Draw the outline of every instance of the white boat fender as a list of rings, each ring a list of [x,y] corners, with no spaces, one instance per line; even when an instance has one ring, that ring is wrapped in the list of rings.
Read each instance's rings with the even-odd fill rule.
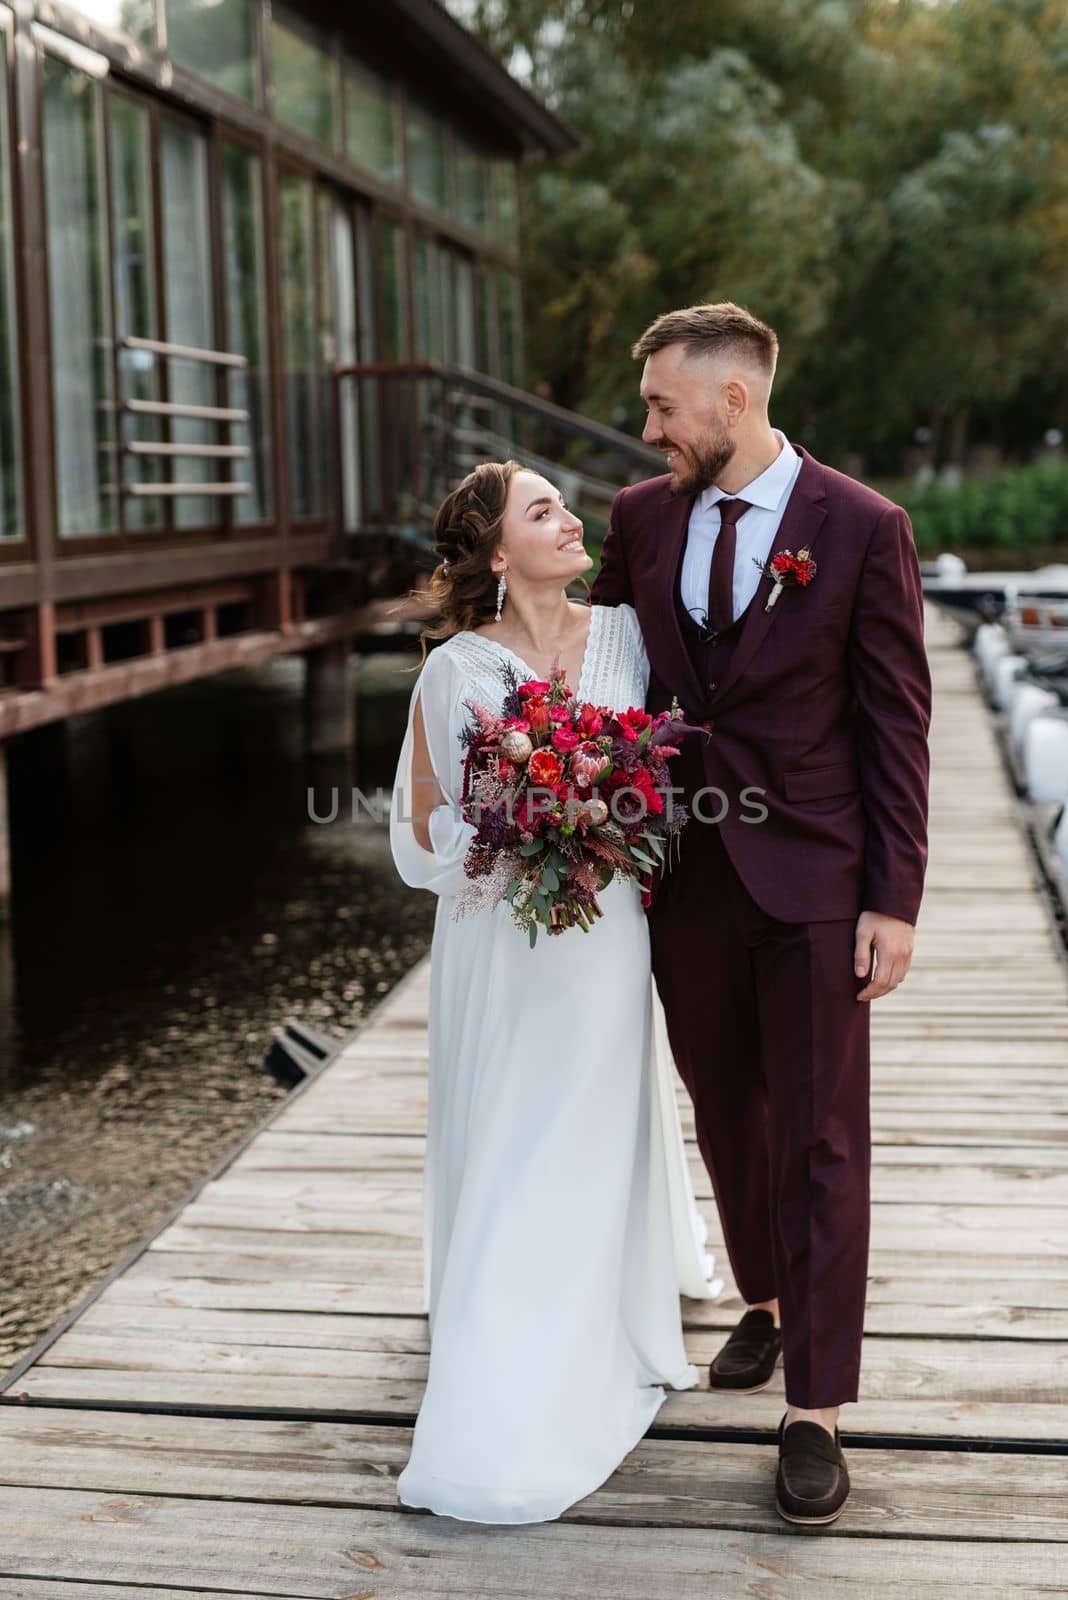
[[[1007,654],[999,659],[994,670],[993,689],[995,701],[1000,709],[1007,712],[1013,704],[1018,691],[1017,686],[1028,667],[1027,658],[1021,655]]]
[[[1037,684],[1028,682],[1019,686],[1010,711],[1010,736],[1017,759],[1022,759],[1027,727],[1036,716],[1055,710],[1059,707],[1059,698],[1056,693]]]
[[[1034,804],[1063,805],[1068,799],[1068,717],[1039,714],[1030,721],[1025,734],[1023,752],[1023,768],[1029,798]],[[1068,844],[1068,831],[1064,836]]]

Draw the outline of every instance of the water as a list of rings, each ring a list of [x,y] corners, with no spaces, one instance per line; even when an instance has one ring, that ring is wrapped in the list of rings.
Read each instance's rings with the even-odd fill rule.
[[[405,887],[392,868],[386,823],[351,819],[348,803],[354,774],[302,754],[301,662],[289,658],[149,696],[68,722],[65,742],[51,729],[8,746],[16,891],[13,926],[0,935],[0,1370],[6,1367],[160,1220],[285,1094],[257,1069],[276,1027],[299,1019],[335,1033],[349,1032],[429,947],[434,897]],[[391,783],[413,678],[401,672],[410,656],[361,662],[356,776],[364,792]],[[307,789],[314,786],[316,814],[327,816],[334,784],[343,798],[337,822],[318,824],[309,819]]]

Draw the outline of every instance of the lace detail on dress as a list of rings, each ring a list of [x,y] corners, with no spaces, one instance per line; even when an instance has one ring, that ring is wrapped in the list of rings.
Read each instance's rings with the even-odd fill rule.
[[[583,661],[579,688],[583,699],[615,710],[644,705],[649,673],[648,660],[634,608],[626,604],[615,607],[594,606],[586,657]],[[521,659],[486,636],[466,631],[447,638],[440,648],[447,649],[457,661],[469,683],[464,697],[478,699],[488,709],[499,712],[505,691],[500,666],[509,661],[523,677],[528,672]]]
[[[439,648],[446,650],[458,662],[465,680],[463,698],[476,700],[492,712],[500,712],[506,687],[501,669],[506,659],[481,636],[466,633],[449,637]]]
[[[596,641],[597,649],[591,671],[586,677],[584,698],[614,710],[623,710],[633,706],[644,706],[649,674],[648,661],[634,608],[626,603],[613,607],[596,607],[601,614],[601,623]]]

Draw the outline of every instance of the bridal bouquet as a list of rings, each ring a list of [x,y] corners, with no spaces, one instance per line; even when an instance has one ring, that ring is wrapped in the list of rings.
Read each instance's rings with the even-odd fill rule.
[[[619,713],[575,699],[559,668],[550,681],[519,681],[514,667],[502,663],[507,692],[500,716],[469,700],[473,718],[463,730],[464,778],[461,802],[464,819],[476,828],[463,865],[471,884],[459,898],[454,917],[508,900],[517,926],[526,930],[533,949],[539,925],[554,935],[576,926],[587,932],[601,912],[597,897],[614,877],[641,882],[643,907],[649,905],[652,874],[667,865],[689,815],[679,806],[666,811],[662,792],[670,758],[679,754],[675,739],[698,730],[685,723],[678,703],[655,716],[635,707]]]

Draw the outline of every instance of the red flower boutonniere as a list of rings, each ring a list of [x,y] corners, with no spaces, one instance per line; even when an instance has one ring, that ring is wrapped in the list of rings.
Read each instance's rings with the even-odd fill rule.
[[[765,611],[771,610],[784,587],[808,587],[817,572],[817,565],[811,558],[808,547],[802,547],[796,556],[788,550],[777,553],[767,565],[754,558],[762,573],[773,581],[774,586],[765,605]]]

